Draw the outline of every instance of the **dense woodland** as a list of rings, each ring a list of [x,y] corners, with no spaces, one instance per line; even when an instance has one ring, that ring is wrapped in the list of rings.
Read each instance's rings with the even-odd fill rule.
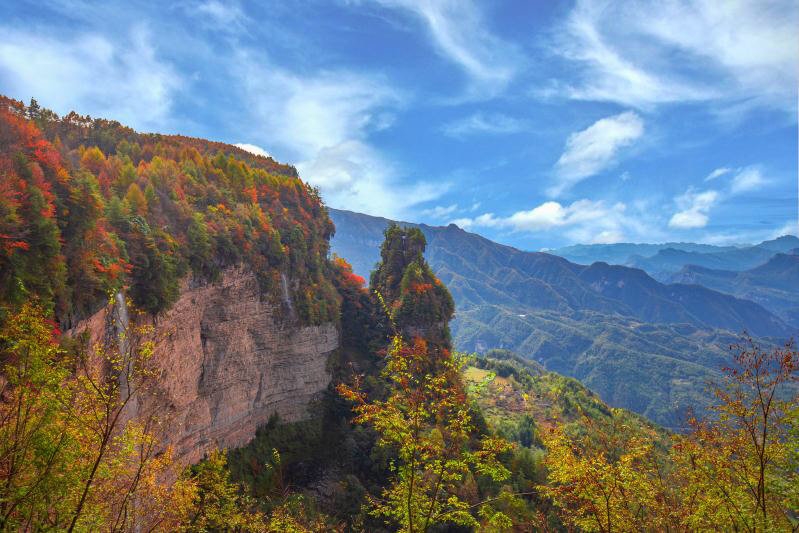
[[[318,194],[298,178],[292,169],[225,145],[172,136],[141,135],[116,123],[71,114],[62,119],[39,107],[3,99],[0,111],[0,365],[0,530],[135,531],[691,531],[695,530],[792,531],[799,529],[799,404],[796,397],[799,355],[792,344],[765,351],[752,341],[734,347],[709,416],[692,420],[689,431],[674,435],[625,410],[611,409],[577,381],[552,374],[506,351],[471,357],[453,351],[448,324],[455,310],[451,295],[424,260],[425,236],[418,230],[389,226],[368,289],[343,258],[328,258],[328,241],[334,230]],[[309,420],[288,424],[273,418],[244,449],[212,451],[203,462],[181,470],[153,436],[157,417],[123,423],[126,406],[158,379],[153,360],[158,331],[141,318],[169,309],[185,280],[212,281],[234,264],[256,271],[265,296],[280,305],[280,274],[291,272],[290,289],[300,323],[338,322],[343,343],[331,362],[334,380]],[[122,343],[90,349],[61,331],[97,310],[120,288],[132,295],[134,320]]]
[[[281,272],[292,272],[291,289],[301,320],[317,324],[337,316],[337,296],[327,274],[328,240],[334,230],[317,191],[298,179],[294,169],[224,144],[176,136],[142,135],[116,122],[70,114],[61,119],[32,101],[30,106],[4,98],[0,102],[0,301],[16,305],[36,296],[64,328],[102,307],[110,293],[125,286],[137,307],[154,314],[166,310],[177,297],[181,280],[188,274],[213,281],[225,267],[244,264],[257,273],[266,293],[278,294]]]

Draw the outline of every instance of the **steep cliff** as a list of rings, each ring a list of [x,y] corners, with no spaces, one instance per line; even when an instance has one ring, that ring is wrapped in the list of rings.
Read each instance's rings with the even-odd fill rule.
[[[122,365],[97,357],[105,376],[117,374],[122,397],[136,389],[136,397],[125,405],[123,417],[159,418],[161,443],[173,445],[180,463],[198,460],[209,448],[243,446],[274,412],[290,422],[305,417],[308,402],[329,385],[328,357],[339,345],[340,300],[328,254],[333,225],[317,191],[301,180],[293,168],[225,144],[185,137],[138,133],[116,122],[70,114],[63,118],[0,96],[0,255],[0,325],[24,303],[34,301],[44,309],[56,330],[87,331],[92,342],[110,340],[106,354],[123,353]],[[144,313],[131,314],[131,320],[152,322],[156,344],[152,361],[157,375],[144,390],[128,383],[128,337],[118,335],[127,322],[126,302]],[[102,309],[108,294],[115,294],[116,304]]]
[[[229,268],[213,283],[184,281],[178,299],[168,311],[157,317],[154,361],[160,375],[148,393],[138,400],[129,416],[142,416],[147,413],[155,413],[161,427],[157,432],[163,445],[172,445],[178,461],[183,464],[195,463],[209,450],[216,447],[235,447],[245,445],[255,434],[255,430],[276,413],[285,421],[296,421],[306,418],[308,404],[328,386],[331,376],[327,365],[329,356],[339,346],[339,334],[334,324],[304,326],[270,301],[264,298],[255,274],[244,268]],[[115,327],[116,314],[104,309],[79,325],[72,334],[88,331],[90,342],[98,342]]]

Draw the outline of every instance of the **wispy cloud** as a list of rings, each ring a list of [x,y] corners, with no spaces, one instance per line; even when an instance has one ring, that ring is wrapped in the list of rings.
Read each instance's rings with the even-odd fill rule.
[[[671,218],[668,223],[669,227],[679,229],[688,229],[701,228],[706,226],[709,220],[708,213],[719,198],[719,193],[714,190],[709,190],[701,192],[690,189],[687,192],[675,199],[679,210]]]
[[[306,157],[350,140],[363,140],[371,132],[385,127],[387,115],[391,115],[403,101],[404,95],[392,87],[388,81],[379,76],[371,76],[346,70],[321,72],[310,76],[301,76],[271,63],[254,58],[252,54],[244,53],[239,58],[239,74],[243,76],[246,91],[251,98],[252,107],[262,121],[261,128],[269,137],[292,151],[292,157]]]
[[[294,162],[303,179],[320,188],[328,205],[389,217],[403,216],[409,207],[436,199],[447,189],[448,184],[424,182],[408,183],[400,179],[402,173],[397,164],[370,143],[370,134],[391,126],[393,114],[405,103],[406,95],[395,89],[384,77],[345,70],[327,71],[308,76],[299,75],[242,50],[237,60],[237,74],[243,79],[246,97],[257,120],[256,138],[282,152],[282,157]]]
[[[447,206],[437,206],[430,208],[422,210],[418,213],[423,217],[430,218],[438,220],[443,219],[450,216],[457,211],[459,208],[457,204],[452,204]]]
[[[730,199],[739,194],[759,189],[768,184],[769,180],[765,178],[760,165],[752,165],[745,167],[734,168],[728,167],[720,167],[711,172],[703,181],[716,181],[718,187],[700,192],[693,187],[689,187],[686,192],[678,196],[674,200],[677,210],[669,221],[669,227],[677,229],[691,229],[702,228],[708,225],[710,219],[709,215],[712,208],[718,204]],[[729,181],[726,187],[717,180],[729,177]]]
[[[238,25],[246,18],[239,5],[233,2],[227,2],[223,3],[216,0],[207,0],[198,3],[196,6],[196,12],[202,15],[207,16],[217,21],[221,24],[229,24]]]
[[[499,113],[492,113],[476,112],[476,113],[458,120],[445,124],[442,128],[443,133],[454,138],[464,138],[469,136],[478,134],[499,135],[517,133],[524,130],[528,124],[523,120]]]
[[[0,84],[10,95],[27,100],[32,96],[61,114],[72,110],[118,120],[137,129],[148,130],[157,129],[167,124],[175,92],[183,81],[170,64],[159,57],[146,26],[135,26],[129,34],[114,42],[99,34],[87,33],[70,38],[58,33],[22,30],[0,25]]]
[[[799,236],[799,220],[791,220],[785,224],[781,227],[771,233],[769,237],[773,239],[786,235]]]
[[[733,194],[755,190],[760,188],[767,183],[759,167],[751,166],[739,170],[732,180],[730,187]]]
[[[628,206],[621,202],[610,204],[601,200],[595,201],[587,199],[581,199],[567,205],[554,201],[545,202],[529,210],[518,211],[507,217],[498,217],[491,213],[486,213],[474,218],[459,218],[451,222],[466,229],[485,228],[507,229],[517,232],[527,232],[531,233],[555,230],[563,231],[565,236],[573,242],[592,243],[603,243],[618,242],[634,237],[659,234],[643,222],[639,216],[630,214]]]
[[[733,171],[733,169],[726,167],[721,167],[716,169],[715,169],[706,177],[704,181],[711,181],[727,174]]]
[[[471,81],[470,89],[473,96],[491,96],[501,93],[517,73],[517,66],[523,59],[514,46],[496,36],[489,30],[489,26],[476,2],[472,0],[372,0],[385,7],[403,10],[411,13],[424,23],[435,46],[440,55],[458,65],[469,77]]]
[[[557,183],[548,191],[551,196],[558,196],[578,182],[596,174],[614,164],[619,150],[631,144],[644,134],[644,120],[634,112],[629,111],[601,119],[582,131],[571,134],[567,140],[564,151],[555,165]]]
[[[769,182],[763,175],[760,165],[750,165],[750,166],[734,168],[728,167],[720,167],[711,172],[704,180],[705,182],[712,181],[725,176],[730,177],[730,192],[733,194],[758,189]]]
[[[579,0],[560,29],[553,50],[580,67],[578,79],[558,82],[563,93],[575,99],[609,101],[642,108],[664,103],[708,100],[723,101],[729,105],[766,106],[792,111],[796,109],[796,65],[799,60],[799,47],[795,46],[796,28],[799,23],[799,7],[792,0],[719,2],[714,0],[685,1],[681,0],[668,1],[644,0],[638,2],[614,3],[598,0]]]

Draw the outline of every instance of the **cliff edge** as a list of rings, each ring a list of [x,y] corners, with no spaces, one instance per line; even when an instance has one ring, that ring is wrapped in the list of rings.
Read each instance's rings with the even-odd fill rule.
[[[339,332],[333,323],[305,327],[263,297],[255,274],[244,268],[228,268],[215,283],[191,283],[185,279],[178,299],[171,308],[156,318],[157,339],[153,359],[160,374],[152,389],[137,402],[137,413],[156,413],[161,428],[157,431],[163,446],[172,445],[178,463],[187,464],[198,462],[209,449],[243,446],[251,440],[257,428],[266,423],[274,413],[286,421],[306,419],[308,404],[328,387],[331,377],[327,364],[329,356],[339,345]],[[90,342],[97,342],[110,328],[108,309],[103,309],[78,325],[72,333],[88,332]]]

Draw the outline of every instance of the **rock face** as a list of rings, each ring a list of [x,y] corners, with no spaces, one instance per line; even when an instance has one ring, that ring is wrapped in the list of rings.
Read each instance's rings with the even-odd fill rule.
[[[329,386],[331,376],[327,368],[328,356],[339,346],[339,333],[333,324],[305,327],[290,319],[281,319],[281,310],[262,299],[257,279],[251,272],[237,269],[226,270],[218,282],[193,286],[186,282],[178,300],[169,311],[155,321],[157,340],[154,357],[160,373],[153,390],[138,401],[137,410],[141,412],[155,412],[161,422],[161,443],[173,445],[177,461],[184,464],[196,462],[212,447],[234,447],[246,444],[275,412],[285,421],[295,421],[308,417],[307,404]],[[106,331],[108,313],[101,311],[75,330],[88,329],[95,340]]]

